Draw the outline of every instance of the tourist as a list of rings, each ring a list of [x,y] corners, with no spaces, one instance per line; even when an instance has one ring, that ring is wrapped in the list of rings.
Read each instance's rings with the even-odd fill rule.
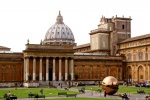
[[[10,96],[11,96],[10,90],[7,95]]]
[[[107,94],[105,90],[104,92],[104,96],[105,98]]]
[[[126,93],[122,96],[125,98],[127,98],[127,94]]]
[[[41,96],[43,93],[43,89],[40,90]]]
[[[32,95],[31,91],[30,94],[29,92],[30,96]]]

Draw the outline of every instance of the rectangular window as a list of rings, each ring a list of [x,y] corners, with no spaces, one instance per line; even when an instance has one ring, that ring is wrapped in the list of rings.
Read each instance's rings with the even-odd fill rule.
[[[130,74],[129,76],[130,80],[132,78]]]
[[[103,46],[105,49],[105,42],[103,40]]]
[[[143,79],[143,75],[140,75],[140,79]]]
[[[122,29],[124,29],[124,25],[122,25]]]

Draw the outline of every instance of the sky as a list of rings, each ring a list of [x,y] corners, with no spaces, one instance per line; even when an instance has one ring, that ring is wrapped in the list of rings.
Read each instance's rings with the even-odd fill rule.
[[[131,27],[131,36],[133,37],[150,33],[150,1],[148,0],[0,0],[0,46],[3,46],[11,48],[11,51],[16,52],[21,52],[26,49],[25,48],[25,43],[26,45],[28,38],[30,44],[39,44],[41,40],[44,40],[45,35],[47,31],[51,26],[55,24],[57,15],[58,15],[59,11],[60,10],[63,17],[64,24],[66,24],[72,31],[74,35],[76,44],[78,45],[85,44],[90,42],[90,34],[89,36],[90,31],[98,28],[97,26],[100,22],[100,18],[103,16],[110,18],[117,15],[119,17],[123,17],[121,16],[127,17],[131,16],[132,20]]]

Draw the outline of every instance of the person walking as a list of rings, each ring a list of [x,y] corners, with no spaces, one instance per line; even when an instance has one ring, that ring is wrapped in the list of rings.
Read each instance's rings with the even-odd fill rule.
[[[43,89],[40,90],[41,95],[43,95]]]
[[[105,90],[104,92],[104,96],[105,98],[107,94]]]

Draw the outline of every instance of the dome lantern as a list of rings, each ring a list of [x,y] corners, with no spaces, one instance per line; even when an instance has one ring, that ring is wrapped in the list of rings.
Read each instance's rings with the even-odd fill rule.
[[[56,24],[63,24],[63,16],[62,18],[61,14],[59,10],[59,15],[58,15],[56,20]]]

